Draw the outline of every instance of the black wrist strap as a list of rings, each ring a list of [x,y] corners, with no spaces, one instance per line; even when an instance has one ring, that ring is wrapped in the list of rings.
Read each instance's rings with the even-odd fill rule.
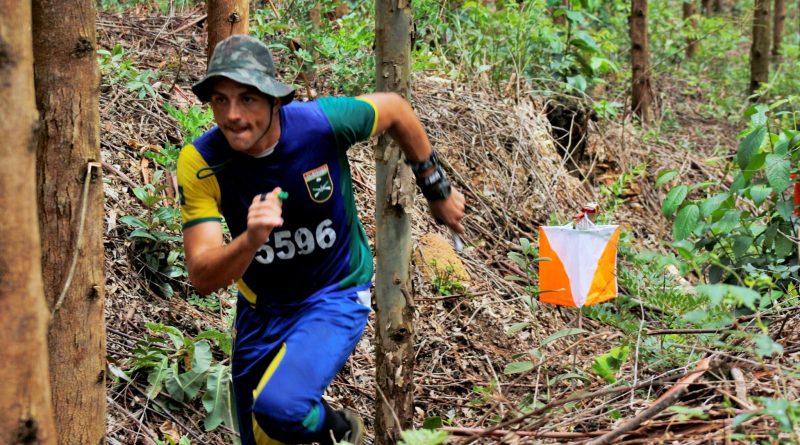
[[[406,164],[409,165],[416,178],[417,176],[418,178],[420,174],[432,168],[440,166],[439,165],[438,157],[434,149],[433,151],[432,149],[431,154],[428,158],[421,161],[411,161],[407,159],[405,161]]]
[[[435,170],[430,175],[423,177],[417,177],[417,184],[420,188],[424,196],[429,202],[447,199],[451,192],[451,187],[450,183],[441,167],[437,165]]]

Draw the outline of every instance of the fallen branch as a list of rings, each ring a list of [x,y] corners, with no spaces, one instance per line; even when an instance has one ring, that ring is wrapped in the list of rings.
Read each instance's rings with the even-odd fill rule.
[[[126,175],[120,171],[110,164],[104,161],[101,162],[103,168],[108,171],[112,173],[125,183],[129,188],[134,189],[140,186],[137,184]]]
[[[617,393],[630,391],[646,387],[653,385],[665,383],[673,380],[676,376],[670,376],[651,380],[635,385],[612,388],[606,388],[589,393],[585,393],[552,401],[546,405],[520,416],[501,423],[487,429],[478,431],[471,436],[465,439],[465,445],[471,443],[480,438],[491,434],[495,431],[500,430],[519,423],[529,418],[537,416],[554,408],[573,402]]]
[[[711,358],[708,357],[701,360],[693,371],[685,375],[676,385],[671,388],[655,401],[652,405],[630,420],[611,431],[595,439],[588,441],[585,445],[605,445],[610,443],[620,436],[633,430],[639,427],[643,422],[652,418],[659,413],[670,406],[687,390],[689,385],[695,381],[710,369]]]
[[[501,437],[509,434],[513,434],[522,437],[533,437],[557,439],[576,439],[599,436],[607,432],[604,431],[584,432],[543,432],[529,431],[507,430],[496,430],[486,433],[484,429],[461,427],[441,427],[439,430],[455,434],[479,434],[482,436],[496,436]]]

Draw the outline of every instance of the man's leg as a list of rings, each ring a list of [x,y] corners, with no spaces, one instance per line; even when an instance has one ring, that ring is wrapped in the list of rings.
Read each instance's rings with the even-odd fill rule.
[[[330,436],[327,429],[332,428],[341,437],[344,421],[350,429],[349,421],[338,413],[334,413],[321,399],[322,394],[357,345],[366,324],[369,308],[359,303],[355,290],[318,296],[314,302],[286,320],[285,326],[280,327],[288,332],[277,354],[261,377],[253,392],[254,430],[261,429],[270,437],[289,443],[302,443],[312,441],[323,441]]]

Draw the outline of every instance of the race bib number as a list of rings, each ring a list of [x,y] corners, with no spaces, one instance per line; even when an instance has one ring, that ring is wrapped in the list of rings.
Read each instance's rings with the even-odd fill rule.
[[[293,232],[289,230],[284,230],[271,233],[274,247],[269,244],[269,240],[260,247],[256,253],[254,259],[261,264],[271,264],[276,258],[280,260],[288,260],[293,258],[298,255],[308,255],[312,253],[317,249],[328,249],[332,247],[336,240],[336,233],[332,227],[332,221],[329,219],[324,219],[316,228],[313,232],[310,229],[302,227],[297,229]]]

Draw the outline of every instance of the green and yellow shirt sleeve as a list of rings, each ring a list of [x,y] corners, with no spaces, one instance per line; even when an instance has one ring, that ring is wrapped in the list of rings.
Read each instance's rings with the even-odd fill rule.
[[[177,165],[177,171],[183,227],[184,229],[205,221],[222,221],[221,211],[220,213],[221,197],[220,187],[214,174],[207,174],[210,170],[208,164],[195,147],[190,144],[182,148]]]
[[[378,117],[377,109],[372,101],[363,97],[352,98],[348,97],[325,97],[318,100],[319,106],[331,124],[338,149],[346,150],[354,144],[368,139],[374,135],[377,127]]]

